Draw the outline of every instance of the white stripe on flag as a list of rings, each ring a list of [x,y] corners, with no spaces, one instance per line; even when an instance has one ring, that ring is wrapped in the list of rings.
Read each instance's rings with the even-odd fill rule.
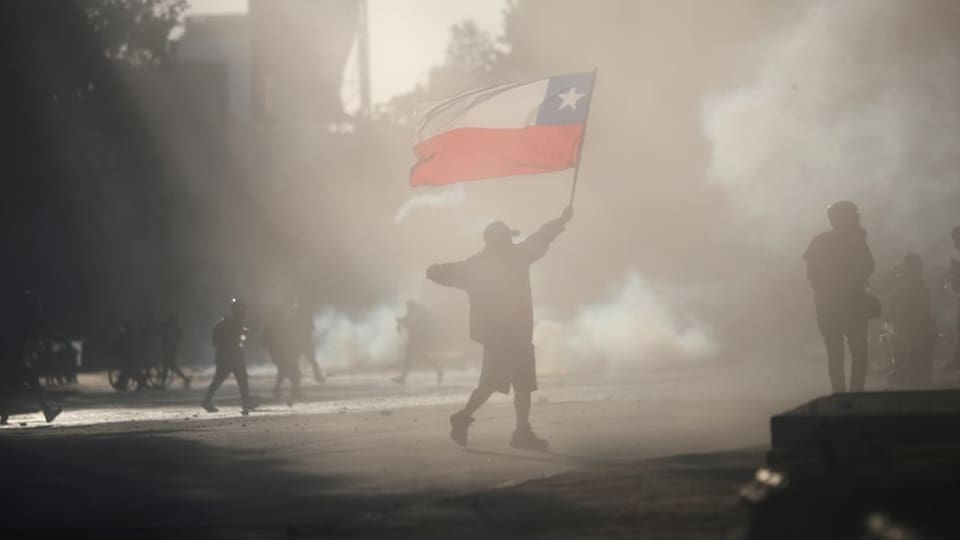
[[[513,83],[466,92],[447,99],[420,104],[415,109],[416,130],[414,136],[414,145],[445,132],[459,128],[489,128],[518,129],[534,124],[548,87],[549,79],[543,79],[529,83]]]

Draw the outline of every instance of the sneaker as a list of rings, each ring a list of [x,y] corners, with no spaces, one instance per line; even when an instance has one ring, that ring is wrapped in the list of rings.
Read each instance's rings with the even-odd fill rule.
[[[467,435],[469,426],[473,422],[474,418],[467,416],[462,410],[450,416],[451,432],[451,437],[459,446],[466,446],[468,443],[468,439]]]
[[[525,430],[516,430],[514,431],[510,445],[515,448],[525,450],[544,451],[548,449],[549,445],[548,441],[545,440],[536,436],[530,428]]]
[[[251,411],[256,409],[260,404],[260,398],[257,396],[250,396],[242,403],[242,409],[246,411]]]
[[[57,406],[47,406],[43,411],[46,422],[50,423],[62,412],[62,408]]]
[[[210,401],[206,401],[206,400],[201,403],[202,408],[208,412],[213,413],[214,413],[218,412],[218,408],[214,406],[212,402]]]

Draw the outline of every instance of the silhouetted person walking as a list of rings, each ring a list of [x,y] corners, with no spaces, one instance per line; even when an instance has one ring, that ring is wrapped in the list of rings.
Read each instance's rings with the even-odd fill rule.
[[[300,397],[300,387],[301,375],[298,352],[300,347],[297,323],[296,305],[283,308],[278,308],[268,322],[264,334],[264,343],[277,369],[277,375],[273,391],[274,397],[280,398],[283,380],[289,381],[291,385],[291,394],[287,404],[292,406],[293,400]]]
[[[257,405],[249,393],[248,380],[243,349],[247,334],[247,329],[244,325],[247,309],[246,303],[234,298],[232,302],[230,314],[219,321],[212,333],[212,343],[215,349],[215,358],[216,370],[201,406],[209,412],[217,412],[217,408],[213,405],[212,398],[217,390],[229,375],[233,374],[237,382],[241,395],[242,413],[245,415]]]
[[[294,316],[293,321],[296,334],[295,336],[298,346],[295,352],[295,361],[299,364],[301,356],[306,359],[312,370],[316,382],[325,382],[325,376],[320,368],[317,360],[314,339],[314,332],[315,328],[313,320],[312,314],[305,309],[302,304],[298,302],[294,302]]]
[[[424,306],[415,301],[411,300],[406,303],[406,314],[396,319],[398,331],[406,330],[407,338],[402,373],[392,380],[399,384],[403,384],[414,362],[418,361],[429,365],[435,370],[438,382],[442,382],[444,373],[442,368],[435,362],[429,358],[429,336],[431,328],[430,314]]]
[[[29,342],[39,337],[40,329],[40,298],[30,290],[24,292],[21,305],[8,313],[2,329],[3,339],[0,362],[0,424],[5,424],[12,413],[14,397],[25,387],[40,407],[47,422],[51,422],[62,412],[60,407],[50,405],[47,401],[45,392],[36,374],[25,362]]]
[[[952,371],[960,370],[960,310],[959,308],[956,320],[956,340],[953,360],[944,367],[945,370]],[[951,258],[951,267],[949,283],[951,288],[956,292],[960,294],[960,262],[955,258]],[[956,250],[960,251],[960,226],[956,226],[952,231],[952,239]]]
[[[897,286],[889,302],[887,319],[894,329],[894,348],[895,370],[889,377],[890,384],[909,386],[928,386],[932,379],[932,360],[934,346],[938,337],[936,322],[932,307],[930,294],[922,279],[922,260],[918,255],[911,253],[905,256]]]
[[[529,269],[530,265],[545,255],[549,245],[563,230],[572,217],[573,209],[567,206],[560,218],[547,223],[525,240],[515,244],[511,238],[519,234],[500,222],[491,223],[484,231],[485,249],[464,261],[430,266],[427,271],[427,278],[441,285],[463,289],[467,292],[470,309],[470,338],[484,346],[483,363],[479,382],[463,409],[450,417],[452,439],[460,445],[466,445],[468,429],[473,420],[472,414],[487,401],[494,392],[508,393],[513,387],[517,426],[510,444],[516,448],[545,450],[549,443],[534,434],[529,419],[532,392],[537,389],[534,347],[532,343],[533,316]]]
[[[829,376],[835,393],[846,392],[844,361],[845,355],[845,341],[851,357],[850,392],[864,390],[868,358],[867,339],[868,319],[879,316],[879,302],[866,291],[867,280],[875,270],[875,262],[866,240],[866,232],[861,225],[859,210],[853,202],[841,201],[829,206],[828,216],[832,229],[815,237],[804,255],[807,265],[807,276],[813,289],[819,329],[823,337],[827,351]]]
[[[192,379],[183,373],[178,363],[179,348],[182,336],[182,331],[177,314],[171,312],[164,323],[159,327],[161,351],[161,362],[167,369],[182,380],[184,388],[189,388]]]

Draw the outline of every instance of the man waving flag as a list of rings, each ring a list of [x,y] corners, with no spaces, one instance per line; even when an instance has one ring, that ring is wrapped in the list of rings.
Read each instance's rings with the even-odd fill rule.
[[[469,91],[453,97],[420,105],[415,110],[416,128],[413,147],[418,161],[412,168],[410,182],[412,186],[443,185],[472,180],[549,172],[577,167],[593,89],[594,72],[587,72],[553,77],[525,83],[513,83]]]

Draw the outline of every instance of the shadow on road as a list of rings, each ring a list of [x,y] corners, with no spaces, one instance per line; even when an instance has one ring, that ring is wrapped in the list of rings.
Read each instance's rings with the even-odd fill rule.
[[[444,500],[434,504],[408,507],[342,530],[342,536],[353,538],[453,538],[463,539],[528,538],[572,539],[581,538],[740,538],[746,529],[746,512],[738,505],[737,488],[752,476],[754,469],[764,459],[761,449],[670,458],[599,470],[570,472],[499,489]]]
[[[621,467],[627,464],[626,463],[561,453],[553,451],[531,452],[501,452],[464,448],[463,453],[495,457],[507,458],[516,460],[549,463],[571,462],[582,468],[598,468]]]
[[[330,532],[367,514],[385,512],[440,494],[428,493],[360,496],[339,494],[337,488],[351,483],[350,477],[316,474],[295,468],[291,462],[270,457],[266,444],[263,450],[234,450],[176,437],[162,430],[117,435],[109,434],[64,437],[53,434],[22,439],[6,438],[0,446],[0,463],[4,464],[3,495],[0,530],[48,535],[53,529],[83,529],[110,537],[130,537],[124,531],[138,530],[142,533],[158,528],[168,532],[187,528],[192,531],[253,530],[286,534],[295,526]]]

